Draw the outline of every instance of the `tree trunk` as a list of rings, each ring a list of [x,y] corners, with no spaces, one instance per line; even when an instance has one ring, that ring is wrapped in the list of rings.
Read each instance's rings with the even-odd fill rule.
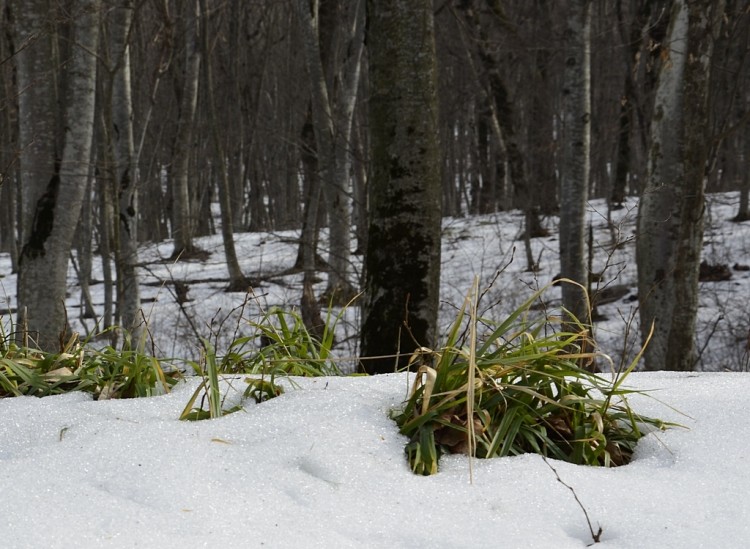
[[[318,222],[321,186],[318,168],[318,158],[316,152],[316,145],[313,133],[313,125],[308,114],[307,120],[303,126],[301,134],[301,148],[300,156],[304,181],[304,210],[297,258],[294,267],[305,271],[310,270],[314,273],[317,266],[317,250],[319,230]]]
[[[750,220],[750,178],[750,174],[746,172],[741,180],[738,209],[737,213],[733,220],[737,222],[742,222]]]
[[[534,88],[530,103],[529,124],[527,138],[528,169],[529,181],[533,182],[537,201],[541,214],[550,215],[558,213],[558,183],[556,173],[555,108],[554,99],[557,90],[549,73],[554,73],[553,53],[545,40],[546,30],[552,23],[548,7],[544,7],[532,39],[534,44],[539,44],[533,56],[533,77],[531,81]]]
[[[3,106],[2,119],[2,127],[0,131],[0,251],[10,253],[12,272],[17,272],[19,251],[16,236],[17,219],[16,210],[17,206],[16,197],[19,190],[18,180],[16,176],[17,168],[17,159],[15,153],[17,143],[15,98],[17,94],[14,83],[12,63],[4,63],[0,68],[0,102]],[[0,59],[10,59],[14,50],[11,32],[6,32],[0,39]],[[6,11],[4,2],[1,7],[5,13],[1,16],[7,26],[13,23],[4,19],[6,15],[10,15],[10,11]]]
[[[563,306],[570,315],[585,325],[591,324],[585,291],[588,285],[587,258],[585,242],[586,228],[586,207],[589,185],[591,108],[590,91],[590,0],[571,0],[568,11],[565,47],[565,62],[563,92],[563,136],[562,167],[560,190],[560,252],[561,276],[578,283],[583,287],[568,283],[562,283]]]
[[[750,172],[744,168],[738,176],[739,190],[739,201],[737,213],[733,220],[737,222],[750,221]],[[740,146],[738,147],[739,153],[737,161],[739,166],[747,166],[746,162],[750,155],[746,152],[750,144],[750,124],[746,124],[741,135],[737,136],[737,140]]]
[[[102,265],[104,304],[101,324],[103,329],[111,328],[114,322],[114,290],[115,281],[112,270],[112,252],[114,207],[112,193],[112,186],[107,178],[102,178],[99,182],[99,253],[101,257]],[[113,332],[112,337],[114,341],[117,335]]]
[[[101,108],[104,120],[103,129],[105,140],[105,168],[103,172],[108,174],[114,217],[112,225],[116,276],[117,322],[130,333],[131,339],[137,342],[140,338],[139,320],[140,300],[136,266],[138,262],[138,243],[135,147],[134,143],[130,53],[130,39],[133,11],[133,0],[121,0],[120,4],[110,10],[107,28],[109,32],[105,55],[107,80],[104,86],[104,103]]]
[[[369,190],[370,211],[367,250],[365,258],[365,291],[361,340],[361,368],[368,373],[383,373],[393,371],[395,365],[404,366],[417,346],[435,346],[439,297],[441,226],[441,175],[442,161],[439,144],[437,76],[432,5],[431,0],[368,0],[369,25],[368,44],[370,52],[370,117],[372,172]]]
[[[708,125],[708,97],[713,24],[721,19],[723,4],[707,0],[691,2],[677,0],[673,3],[668,33],[668,59],[661,65],[652,120],[648,180],[639,205],[638,218],[637,259],[642,342],[646,342],[650,327],[654,324],[654,334],[645,352],[645,367],[650,370],[693,370],[696,360],[694,342],[698,297],[698,272],[702,242],[704,202],[704,184],[710,141],[706,137]]]
[[[362,129],[360,124],[354,130],[352,136],[353,147],[355,151],[353,162],[354,182],[354,194],[353,221],[355,225],[356,245],[355,254],[363,254],[366,247],[367,235],[367,190],[368,186],[367,161],[366,157],[367,147],[363,142]]]
[[[179,120],[174,146],[171,177],[174,220],[173,234],[174,242],[173,258],[182,257],[187,258],[197,251],[193,243],[194,227],[194,210],[196,206],[191,203],[190,188],[190,160],[193,149],[193,141],[200,73],[201,56],[200,37],[200,8],[198,0],[190,0],[186,5],[186,51],[185,68],[182,83]]]
[[[205,0],[200,0],[201,15],[203,20],[203,53],[206,78],[206,92],[208,103],[208,118],[211,131],[215,154],[216,164],[219,171],[218,178],[222,239],[229,278],[229,284],[225,291],[234,292],[248,292],[251,282],[243,275],[237,256],[233,236],[232,209],[230,199],[230,191],[228,166],[220,132],[215,101],[214,87],[208,29],[208,11]]]
[[[527,266],[529,271],[537,270],[530,252],[530,238],[546,235],[538,218],[538,210],[535,206],[526,170],[524,154],[517,131],[518,114],[510,100],[508,88],[500,73],[500,61],[488,37],[488,32],[482,24],[481,13],[477,15],[470,2],[464,2],[462,8],[465,19],[470,28],[474,29],[473,42],[482,71],[481,78],[484,82],[485,92],[489,106],[489,114],[497,141],[503,144],[515,200],[513,205],[524,212],[525,240],[527,251]],[[490,185],[486,181],[482,188],[491,190],[491,194],[483,199],[484,204],[489,202],[490,210],[485,209],[483,213],[497,212],[497,206],[500,201],[497,190],[503,181],[497,181],[495,185]]]
[[[85,325],[84,319],[96,319],[96,314],[90,290],[92,263],[92,236],[93,232],[92,213],[92,204],[94,169],[90,169],[80,218],[76,243],[76,251],[78,267],[77,273],[81,290],[81,310],[79,316],[81,323]]]
[[[329,274],[326,295],[340,303],[346,303],[352,296],[354,291],[348,278],[351,248],[351,200],[350,196],[351,140],[352,125],[361,68],[361,59],[364,46],[364,0],[359,0],[350,7],[354,12],[353,21],[347,25],[348,32],[342,37],[352,48],[341,75],[336,74],[337,85],[330,89],[326,79],[321,47],[318,2],[311,7],[309,0],[299,0],[295,3],[302,28],[308,70],[310,74],[312,97],[312,112],[318,156],[318,166],[328,213],[329,237]]]
[[[614,178],[610,200],[613,208],[621,208],[626,196],[627,185],[631,162],[631,150],[630,143],[633,121],[633,114],[635,102],[635,88],[633,74],[633,65],[638,62],[641,46],[641,28],[637,23],[638,19],[634,17],[628,33],[627,31],[622,11],[622,0],[616,0],[616,11],[619,30],[622,37],[628,40],[628,46],[625,58],[626,70],[623,86],[624,90],[620,102],[620,110],[618,118],[618,132]]]
[[[117,199],[118,211],[117,228],[118,236],[117,243],[119,248],[117,256],[118,298],[118,306],[121,326],[130,332],[134,341],[139,341],[141,333],[138,315],[141,307],[137,272],[138,256],[138,222],[137,180],[138,174],[135,158],[131,80],[130,45],[129,41],[134,7],[132,0],[124,0],[123,5],[114,11],[116,38],[116,43],[122,50],[115,59],[118,64],[118,69],[114,76],[113,105],[113,120],[119,134],[115,144],[116,179],[118,192]]]
[[[48,6],[44,1],[24,2],[17,12],[20,43],[27,39],[32,40],[18,55],[19,90],[23,90],[20,98],[21,156],[21,175],[26,193],[24,217],[24,236],[18,281],[18,323],[37,336],[37,342],[44,349],[52,350],[58,346],[59,334],[68,329],[65,305],[66,284],[69,256],[85,190],[91,154],[94,118],[97,43],[99,26],[99,0],[80,0],[72,6],[72,42],[67,65],[66,93],[62,102],[67,108],[63,116],[64,140],[60,161],[56,163],[54,146],[56,139],[55,91],[49,80],[34,80],[56,69],[51,42],[55,39],[54,33],[49,33]]]

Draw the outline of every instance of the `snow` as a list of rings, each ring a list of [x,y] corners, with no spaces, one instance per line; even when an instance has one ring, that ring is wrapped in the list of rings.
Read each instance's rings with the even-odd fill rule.
[[[146,399],[94,401],[82,393],[36,399],[27,397],[0,400],[0,490],[4,502],[0,533],[4,548],[49,547],[148,547],[173,548],[210,547],[501,547],[583,548],[592,542],[584,514],[569,489],[557,481],[550,464],[577,495],[596,529],[602,527],[601,548],[746,547],[750,541],[750,517],[745,503],[750,487],[747,458],[750,427],[744,417],[750,377],[740,373],[702,374],[636,373],[629,380],[631,387],[659,390],[654,395],[631,398],[636,411],[679,422],[686,427],[648,435],[640,442],[631,465],[610,469],[576,466],[532,455],[473,461],[473,484],[466,455],[444,457],[439,474],[428,478],[413,475],[406,464],[403,438],[388,414],[406,395],[406,373],[375,377],[295,379],[282,396],[219,419],[184,423],[177,419],[198,381],[181,382],[171,394]]]
[[[748,369],[745,343],[750,322],[745,299],[750,293],[750,272],[734,269],[730,281],[702,283],[697,341],[702,354],[699,373],[633,373],[626,385],[651,392],[629,398],[635,412],[676,422],[684,426],[644,436],[630,465],[612,469],[577,466],[531,455],[470,462],[466,456],[444,456],[437,475],[422,478],[409,472],[404,453],[405,441],[389,414],[405,401],[410,381],[406,375],[281,380],[286,393],[259,405],[245,401],[243,410],[219,419],[191,422],[177,420],[200,381],[187,377],[167,395],[143,399],[94,401],[86,394],[0,399],[0,490],[2,505],[0,548],[17,548],[368,547],[399,548],[443,547],[578,548],[593,543],[582,505],[596,530],[602,528],[600,548],[741,548],[750,546],[748,451],[750,424],[745,418],[750,379],[746,373],[712,371]],[[199,245],[213,253],[207,261],[172,263],[159,260],[171,254],[170,243],[145,245],[141,251],[144,306],[156,347],[166,356],[194,359],[199,344],[169,292],[170,280],[191,280],[187,311],[221,351],[228,341],[247,330],[246,321],[276,305],[289,307],[298,303],[302,276],[279,274],[292,265],[296,255],[295,232],[237,235],[236,245],[246,274],[265,277],[255,296],[242,306],[244,295],[223,293],[223,282],[206,281],[226,276],[218,237],[201,238]],[[447,220],[444,225],[441,324],[447,326],[477,273],[485,284],[501,271],[483,302],[485,315],[501,318],[557,273],[556,219],[545,220],[553,236],[533,240],[533,254],[542,267],[538,273],[526,272],[517,213]],[[594,202],[589,215],[595,231],[594,271],[605,270],[605,283],[635,286],[633,227],[636,202],[615,213],[609,226],[604,204]],[[737,193],[710,196],[704,260],[742,266],[750,263],[750,224],[728,223],[737,205]],[[633,287],[623,298],[600,308],[607,318],[596,325],[600,346],[617,363],[632,355],[637,333]],[[338,335],[341,356],[349,356],[359,320],[357,306],[344,312]],[[15,280],[7,253],[0,255],[0,308],[14,305]],[[77,319],[80,294],[72,267],[67,304],[76,330],[87,333],[94,321]],[[240,375],[224,379],[223,392],[233,404],[245,386]],[[91,287],[99,311],[103,302],[101,283]],[[559,304],[559,290],[550,289],[548,306]],[[93,276],[101,280],[101,264],[96,262]],[[10,316],[1,317],[7,335]]]

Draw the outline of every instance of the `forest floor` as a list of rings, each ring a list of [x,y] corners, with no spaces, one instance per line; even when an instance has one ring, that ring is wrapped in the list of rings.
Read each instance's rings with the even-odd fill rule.
[[[238,336],[248,332],[245,322],[275,307],[289,308],[299,307],[302,290],[302,273],[291,271],[297,256],[297,231],[235,234],[235,244],[245,276],[260,282],[250,295],[224,292],[228,281],[220,235],[198,238],[197,245],[209,254],[202,260],[171,262],[172,242],[142,245],[140,252],[141,299],[155,347],[160,355],[196,359],[200,353],[199,336],[213,340],[219,353]],[[479,312],[491,320],[503,319],[536,290],[550,284],[559,271],[557,217],[547,217],[542,220],[550,235],[531,239],[530,255],[537,269],[531,272],[522,236],[522,218],[519,212],[505,212],[491,215],[445,219],[443,230],[440,323],[443,334],[449,327],[477,275],[485,292]],[[750,297],[750,222],[736,223],[730,221],[737,211],[738,193],[708,195],[703,260],[706,265],[700,287],[700,306],[695,344],[700,354],[699,371],[741,371],[750,369],[747,348],[750,323],[746,300]],[[638,202],[630,198],[623,208],[608,213],[605,201],[592,201],[589,207],[589,222],[592,228],[592,272],[597,273],[591,289],[596,306],[595,336],[602,352],[610,356],[615,365],[633,358],[639,347],[635,254],[635,222]],[[356,299],[347,310],[333,309],[342,317],[337,327],[337,352],[342,358],[355,356],[360,312]],[[95,320],[82,318],[82,294],[75,269],[70,265],[67,306],[73,329],[84,335],[99,331]],[[7,312],[14,310],[16,281],[7,254],[0,254],[0,315],[7,330],[11,317]],[[104,301],[101,258],[95,256],[91,289],[96,313],[102,315]],[[552,287],[536,306],[554,312],[560,305],[560,289]],[[355,282],[361,277],[361,256],[352,256],[351,275]],[[315,289],[317,296],[324,292],[326,272],[320,272]],[[320,255],[326,257],[326,231],[321,234]]]

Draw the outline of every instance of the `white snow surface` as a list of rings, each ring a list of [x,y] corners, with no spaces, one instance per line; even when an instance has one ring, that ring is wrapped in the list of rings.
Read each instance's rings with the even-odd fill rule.
[[[173,548],[316,547],[433,548],[438,547],[583,548],[592,542],[584,513],[569,489],[557,481],[551,465],[576,494],[596,529],[602,528],[600,548],[741,548],[750,545],[748,451],[750,428],[745,409],[750,377],[741,373],[635,373],[629,385],[658,392],[631,399],[636,411],[680,422],[686,427],[650,434],[641,440],[631,465],[610,469],[576,466],[532,455],[472,461],[473,484],[467,456],[445,456],[439,474],[425,478],[411,473],[403,455],[405,440],[388,414],[406,398],[407,374],[372,377],[300,379],[281,396],[219,419],[184,423],[177,419],[197,381],[181,382],[171,394],[147,399],[96,401],[81,393],[39,399],[27,397],[0,400],[0,492],[3,504],[0,532],[3,548]]]
[[[732,280],[702,284],[697,336],[701,373],[633,373],[626,384],[650,393],[629,398],[635,412],[681,423],[684,427],[647,435],[640,441],[632,464],[612,469],[577,466],[531,455],[471,461],[465,456],[444,456],[437,475],[422,478],[409,472],[404,452],[405,439],[389,416],[407,398],[408,374],[285,380],[286,393],[259,405],[244,401],[244,410],[215,420],[184,422],[177,420],[200,381],[192,377],[180,382],[170,394],[146,399],[93,401],[88,394],[0,399],[0,548],[216,548],[292,547],[437,548],[482,547],[559,549],[585,547],[593,542],[584,509],[594,530],[602,529],[600,548],[750,548],[749,463],[750,422],[746,421],[750,376],[721,370],[747,370],[750,278],[750,223],[728,223],[737,205],[737,193],[709,196],[704,260],[732,268]],[[197,243],[212,253],[208,261],[170,263],[171,243],[149,244],[140,249],[143,305],[155,346],[162,356],[196,358],[199,343],[169,291],[169,280],[190,280],[190,301],[184,305],[203,337],[210,336],[218,351],[245,330],[244,321],[275,305],[289,307],[298,303],[302,275],[284,275],[296,256],[295,232],[236,235],[236,246],[246,274],[265,277],[256,294],[243,308],[244,295],[223,293],[225,269],[220,238],[207,236]],[[485,286],[498,270],[502,271],[482,303],[483,315],[500,319],[558,273],[555,218],[544,220],[552,235],[533,240],[533,256],[542,269],[526,273],[522,242],[518,241],[520,215],[516,213],[445,220],[443,236],[441,326],[448,326],[477,274]],[[605,204],[593,201],[589,217],[594,227],[594,271],[605,271],[604,285],[622,284],[631,288],[623,298],[601,307],[596,332],[601,348],[617,364],[634,355],[637,329],[633,227],[636,207],[632,200],[607,223]],[[359,312],[356,306],[344,312],[337,336],[342,357],[354,353]],[[7,254],[0,254],[0,310],[14,307],[16,280]],[[84,334],[95,328],[91,319],[77,319],[81,293],[71,265],[67,305],[74,328]],[[226,396],[233,404],[246,384],[240,376],[224,379]],[[91,286],[98,314],[103,304],[102,283]],[[556,287],[546,297],[552,311],[560,299]],[[2,313],[3,334],[9,334],[11,316]],[[101,281],[101,260],[97,258],[92,276]],[[358,258],[353,258],[352,275],[359,275]]]

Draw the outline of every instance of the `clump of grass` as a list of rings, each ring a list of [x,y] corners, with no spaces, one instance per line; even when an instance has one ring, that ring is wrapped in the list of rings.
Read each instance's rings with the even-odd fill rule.
[[[663,429],[667,424],[660,420],[637,415],[629,406],[627,396],[633,392],[621,384],[639,361],[640,355],[613,379],[589,371],[587,367],[597,358],[588,328],[569,319],[563,324],[557,319],[531,316],[530,307],[545,292],[544,288],[534,294],[503,322],[494,323],[476,318],[478,298],[468,297],[458,314],[443,346],[439,351],[422,348],[412,356],[412,365],[418,368],[410,396],[403,410],[394,417],[402,433],[410,438],[405,451],[411,468],[417,474],[428,475],[437,473],[440,456],[446,453],[463,453],[474,457],[487,458],[522,454],[531,452],[577,464],[615,466],[628,463],[638,441],[647,429]],[[489,334],[480,340],[476,333],[479,322],[489,328]],[[476,286],[470,296],[477,296]],[[468,329],[461,330],[468,321]]]
[[[281,395],[284,388],[276,383],[276,378],[293,376],[314,377],[342,374],[331,355],[334,339],[334,330],[340,316],[333,317],[329,310],[321,338],[317,339],[310,334],[298,312],[273,308],[256,321],[248,322],[253,334],[235,338],[229,346],[228,352],[222,357],[217,356],[213,347],[208,340],[201,340],[204,351],[203,365],[193,365],[196,373],[204,378],[189,400],[180,417],[185,420],[216,418],[242,409],[241,404],[224,409],[224,397],[219,388],[219,376],[253,375],[261,377],[247,377],[243,379],[248,385],[243,394],[243,399],[251,399],[258,403]],[[196,405],[199,395],[201,399],[200,405]],[[207,401],[208,411],[203,407]]]
[[[95,348],[87,341],[81,342],[75,332],[61,347],[59,352],[45,352],[28,344],[28,338],[23,338],[23,343],[19,344],[7,338],[3,338],[4,343],[0,349],[0,397],[28,395],[40,397],[77,391],[90,392],[96,399],[127,398],[151,396],[168,392],[179,376],[178,370],[165,371],[161,360],[143,352],[142,346],[133,348],[128,337],[120,350],[112,347]]]
[[[241,406],[237,405],[229,409],[224,409],[224,399],[220,390],[218,361],[213,347],[208,340],[202,339],[203,350],[202,365],[192,363],[195,372],[203,378],[201,382],[192,395],[180,416],[179,420],[197,420],[217,418],[240,410]],[[201,395],[201,403],[196,406],[196,402]],[[208,410],[203,406],[207,400]]]
[[[251,374],[315,377],[342,374],[333,358],[334,332],[341,315],[334,317],[329,309],[325,322],[322,335],[319,339],[310,334],[298,312],[274,307],[264,314],[259,320],[247,323],[252,330],[251,335],[237,338],[231,343],[228,353],[222,358],[221,371]],[[260,349],[254,344],[260,341]]]

